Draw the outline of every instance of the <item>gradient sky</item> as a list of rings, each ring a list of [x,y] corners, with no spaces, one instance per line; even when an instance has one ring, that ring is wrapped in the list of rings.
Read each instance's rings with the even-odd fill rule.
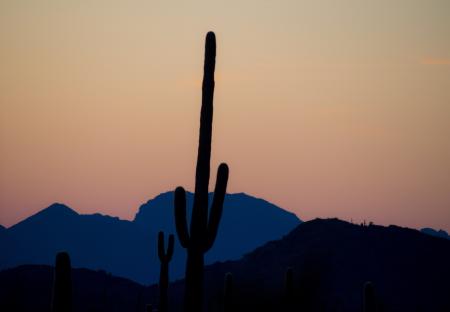
[[[133,218],[140,204],[179,185],[193,189],[198,134],[204,38],[207,31],[215,30],[218,43],[212,166],[214,173],[219,162],[226,161],[230,167],[229,192],[244,192],[267,199],[307,220],[317,217],[336,217],[359,222],[363,219],[381,224],[450,229],[450,0],[306,1],[267,1],[41,0],[0,0],[0,224],[9,226],[55,202],[65,203],[81,213],[99,212],[128,219]]]

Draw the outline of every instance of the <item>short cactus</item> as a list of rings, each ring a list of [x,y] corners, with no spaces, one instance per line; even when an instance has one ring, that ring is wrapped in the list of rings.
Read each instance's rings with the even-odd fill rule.
[[[186,214],[186,196],[185,191],[182,187],[178,187],[175,192],[175,222],[180,244],[187,249],[187,259],[185,279],[185,290],[184,311],[189,312],[201,312],[203,308],[203,281],[204,255],[213,245],[216,238],[221,217],[229,173],[228,166],[224,163],[219,165],[215,190],[210,213],[208,219],[208,187],[210,175],[210,167],[213,109],[214,78],[216,47],[215,33],[209,32],[206,37],[205,51],[204,74],[202,92],[202,101],[200,121],[200,131],[196,172],[195,193],[190,228],[188,229]]]
[[[159,307],[159,311],[164,312],[168,312],[168,297],[169,275],[169,263],[172,259],[174,248],[174,235],[169,235],[169,238],[167,252],[165,250],[164,234],[161,230],[158,235],[158,256],[160,260],[161,264],[160,271],[159,290],[160,296]]]
[[[52,299],[51,310],[53,312],[72,312],[72,293],[71,270],[71,264],[69,254],[65,252],[61,252],[56,255],[55,267],[54,272],[54,279]]]
[[[288,311],[293,311],[294,309],[293,305],[294,301],[294,274],[293,270],[290,266],[286,271],[285,278],[285,306],[286,304],[285,310]]]
[[[231,273],[227,273],[225,276],[224,295],[224,312],[229,312],[233,311],[233,307],[232,309],[233,303],[233,277]]]
[[[375,312],[376,310],[375,293],[373,283],[369,281],[364,284],[363,302],[364,308],[363,307],[363,312]]]

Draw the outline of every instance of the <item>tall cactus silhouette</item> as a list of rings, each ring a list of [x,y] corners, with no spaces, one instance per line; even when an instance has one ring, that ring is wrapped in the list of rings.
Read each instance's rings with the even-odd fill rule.
[[[363,312],[375,312],[376,310],[375,293],[373,284],[369,281],[364,284],[363,304],[364,305]]]
[[[159,312],[168,312],[168,297],[169,275],[169,263],[172,259],[174,248],[174,235],[169,235],[167,253],[165,249],[164,234],[161,230],[158,235],[158,256],[160,260],[161,264],[160,270],[159,291],[160,295],[159,304]]]
[[[225,277],[224,294],[224,312],[229,312],[233,311],[233,277],[231,273],[226,273]]]
[[[216,47],[216,41],[214,32],[207,33],[205,47],[204,74],[202,89],[202,101],[200,121],[200,131],[196,172],[195,193],[190,228],[188,229],[186,214],[186,196],[185,191],[182,187],[178,187],[175,192],[175,222],[180,244],[187,249],[187,258],[185,278],[185,293],[184,308],[186,312],[201,312],[203,301],[203,279],[204,255],[213,245],[216,238],[221,217],[229,173],[228,166],[224,163],[220,164],[217,175],[217,179],[211,208],[208,219],[208,189],[210,174],[210,167],[213,109],[214,78]]]
[[[71,264],[69,254],[65,252],[61,252],[56,255],[55,267],[54,272],[54,279],[52,299],[51,310],[53,312],[72,312],[72,293],[71,270]]]

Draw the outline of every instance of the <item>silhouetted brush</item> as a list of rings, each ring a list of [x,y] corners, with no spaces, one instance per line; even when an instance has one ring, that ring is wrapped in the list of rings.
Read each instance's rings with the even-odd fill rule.
[[[373,284],[369,281],[364,284],[364,286],[363,305],[364,305],[363,311],[366,312],[375,312],[376,310],[375,293]]]
[[[231,273],[227,273],[225,276],[224,295],[224,312],[230,312],[234,309],[232,309],[233,295],[233,277]]]
[[[210,174],[210,167],[213,109],[214,78],[216,47],[215,33],[209,32],[206,37],[205,49],[204,72],[202,91],[202,103],[200,121],[200,129],[197,164],[196,169],[195,193],[190,227],[188,231],[186,212],[186,196],[185,191],[182,187],[178,187],[175,192],[175,221],[179,240],[182,246],[187,249],[187,258],[185,280],[185,290],[184,311],[189,312],[201,312],[203,301],[203,279],[204,255],[213,245],[217,234],[222,212],[229,172],[228,167],[225,163],[220,164],[217,175],[217,179],[210,214],[208,219],[208,189]]]
[[[146,312],[153,312],[153,308],[152,304],[147,304],[146,307]]]
[[[71,270],[71,264],[69,255],[65,252],[61,252],[56,255],[55,267],[54,272],[54,279],[52,299],[51,310],[53,312],[72,312],[72,293]]]
[[[160,294],[159,305],[159,311],[164,312],[168,312],[168,297],[169,275],[169,263],[172,259],[174,248],[174,235],[169,235],[169,238],[167,252],[165,250],[164,234],[161,230],[158,235],[158,256],[160,260],[161,264],[160,271],[159,290]]]

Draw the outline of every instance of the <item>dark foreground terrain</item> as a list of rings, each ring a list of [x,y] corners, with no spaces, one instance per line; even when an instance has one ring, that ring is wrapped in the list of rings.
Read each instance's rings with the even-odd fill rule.
[[[424,234],[418,231],[394,226],[385,227],[372,225],[368,226],[356,225],[335,219],[318,219],[301,224],[280,240],[270,242],[246,255],[240,260],[214,264],[206,268],[206,306],[208,311],[222,311],[224,280],[225,273],[231,272],[233,277],[233,292],[232,303],[233,311],[284,311],[285,297],[285,274],[288,267],[293,269],[294,311],[362,311],[363,297],[363,284],[370,280],[374,286],[377,311],[450,311],[450,240]],[[158,286],[146,287],[126,279],[114,277],[102,271],[94,271],[83,269],[72,269],[73,285],[74,311],[144,311],[146,303],[158,304]],[[52,285],[52,268],[48,266],[23,266],[0,272],[0,311],[49,311]],[[183,280],[171,284],[169,288],[171,311],[181,311]]]

